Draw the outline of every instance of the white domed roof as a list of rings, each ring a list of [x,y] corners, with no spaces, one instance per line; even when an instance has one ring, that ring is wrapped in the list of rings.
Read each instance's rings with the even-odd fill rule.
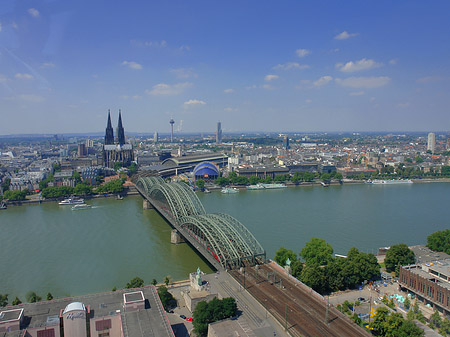
[[[72,311],[85,311],[85,306],[83,303],[79,302],[73,302],[69,304],[68,304],[65,309],[63,313],[64,314],[65,314]]]

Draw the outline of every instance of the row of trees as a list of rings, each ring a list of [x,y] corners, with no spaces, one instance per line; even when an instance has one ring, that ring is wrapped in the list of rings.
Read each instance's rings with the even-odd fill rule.
[[[291,250],[282,247],[277,251],[274,260],[284,267],[288,258],[291,262],[291,267],[292,275],[318,292],[322,294],[344,289],[353,288],[365,281],[378,277],[380,273],[380,266],[378,265],[376,257],[372,254],[364,253],[353,247],[349,251],[346,258],[337,258],[333,257],[333,247],[323,239],[313,237],[300,252],[299,256]],[[299,257],[305,262],[300,261]]]
[[[366,174],[362,173],[358,175],[348,175],[348,178],[366,179],[373,178],[395,178],[406,179],[430,177],[450,177],[450,166],[441,166],[439,170],[435,168],[430,168],[430,172],[424,172],[424,170],[418,167],[406,166],[401,162],[397,167],[390,166],[386,166],[370,174]],[[420,157],[416,157],[416,162],[418,163],[422,162]],[[408,158],[405,160],[408,161]]]
[[[400,271],[400,266],[414,264],[415,262],[415,255],[413,251],[409,249],[407,245],[403,243],[391,246],[387,252],[384,261],[387,272],[394,272],[398,278]]]
[[[218,177],[215,181],[216,185],[224,186],[232,184],[233,185],[254,185],[260,183],[269,183],[276,182],[280,183],[285,182],[291,182],[295,184],[302,182],[311,182],[317,179],[327,182],[333,179],[339,180],[343,179],[341,173],[334,171],[330,173],[323,173],[301,172],[297,172],[292,176],[288,174],[284,175],[278,175],[273,178],[269,177],[263,178],[256,176],[247,177],[241,176],[237,176],[236,172],[231,172],[228,177]]]
[[[67,186],[53,187],[47,187],[42,190],[42,196],[45,198],[58,198],[65,197],[73,195],[83,196],[90,195],[95,193],[99,194],[108,193],[120,193],[124,190],[123,183],[124,181],[121,179],[115,179],[103,185],[98,186],[94,191],[93,186],[86,184],[82,183],[78,184],[74,187]]]
[[[405,320],[401,313],[392,313],[385,307],[378,307],[374,319],[370,325],[371,332],[375,336],[385,336],[408,337],[419,337],[424,336],[424,331],[414,324],[413,320]]]
[[[26,301],[29,303],[33,303],[42,301],[42,297],[38,295],[33,291],[31,291],[26,294]],[[4,307],[8,305],[8,294],[0,294],[0,307]],[[16,296],[14,300],[11,303],[11,305],[18,305],[22,303],[22,301]],[[46,297],[46,300],[51,300],[53,299],[53,295],[49,292]]]
[[[12,201],[18,201],[25,200],[27,193],[27,191],[20,191],[16,190],[14,191],[8,190],[4,192],[3,198]]]

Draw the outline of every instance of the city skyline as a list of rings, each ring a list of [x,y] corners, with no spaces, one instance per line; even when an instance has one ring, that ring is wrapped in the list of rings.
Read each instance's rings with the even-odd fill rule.
[[[170,133],[169,119],[173,118],[183,133],[214,131],[218,121],[223,122],[223,132],[258,131],[268,132],[359,131],[449,131],[447,92],[450,88],[449,45],[450,28],[446,16],[450,6],[445,0],[426,4],[419,1],[362,3],[355,1],[338,4],[328,1],[317,3],[299,3],[292,1],[276,4],[267,1],[259,2],[215,4],[206,1],[159,3],[136,2],[132,5],[100,1],[93,3],[85,1],[58,3],[51,1],[20,2],[4,1],[0,6],[0,96],[2,104],[0,135],[102,132],[107,109],[111,109],[113,119],[120,108],[128,131],[136,133]]]

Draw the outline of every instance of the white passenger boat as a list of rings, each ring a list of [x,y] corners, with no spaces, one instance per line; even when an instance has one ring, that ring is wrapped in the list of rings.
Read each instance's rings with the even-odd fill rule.
[[[259,183],[255,185],[250,185],[246,187],[248,191],[249,190],[262,190],[266,188],[261,184]]]
[[[88,204],[86,204],[82,203],[84,204],[79,204],[75,205],[70,209],[74,210],[78,210],[91,208],[92,206]]]
[[[379,180],[375,179],[377,180],[370,180],[366,181],[367,184],[382,185],[403,184],[411,184],[414,182],[410,179],[406,179],[392,180]]]
[[[71,198],[67,198],[60,202],[59,201],[59,205],[69,205],[82,204],[84,203],[84,199],[80,198],[80,199]]]
[[[221,193],[228,194],[239,193],[239,190],[236,188],[226,187],[221,190]]]
[[[286,185],[281,183],[273,183],[269,184],[262,184],[262,186],[266,189],[275,189],[286,188]]]

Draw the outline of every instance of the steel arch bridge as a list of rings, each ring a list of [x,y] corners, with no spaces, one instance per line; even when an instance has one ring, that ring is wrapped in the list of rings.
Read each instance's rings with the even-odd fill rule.
[[[264,249],[248,229],[236,219],[226,214],[206,214],[203,206],[195,193],[184,183],[166,183],[161,177],[142,177],[137,180],[136,186],[140,193],[157,208],[160,213],[167,218],[174,227],[203,254],[209,254],[223,269],[233,269],[248,265],[253,265],[265,262],[265,253]]]

